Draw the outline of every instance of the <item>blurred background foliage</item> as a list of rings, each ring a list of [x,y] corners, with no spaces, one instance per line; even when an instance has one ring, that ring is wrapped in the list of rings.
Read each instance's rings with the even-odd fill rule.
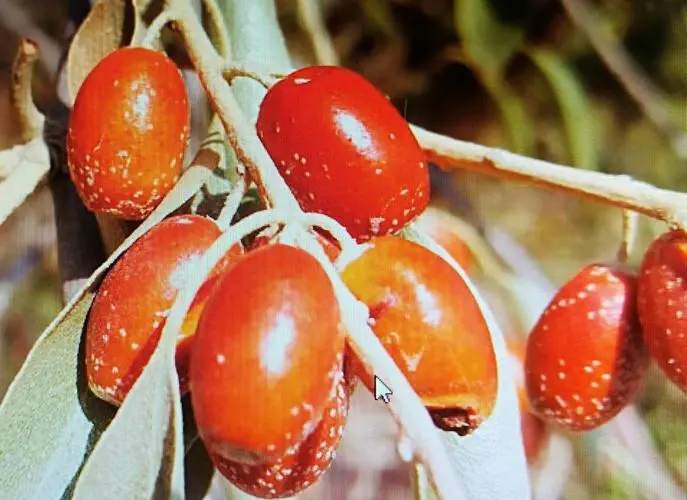
[[[322,9],[341,63],[363,74],[389,95],[408,120],[440,133],[552,161],[615,174],[628,174],[667,189],[687,191],[687,156],[670,142],[687,128],[687,3],[683,0],[586,0],[583,4],[592,14],[590,26],[573,22],[564,5],[580,5],[581,0],[325,0]],[[450,209],[476,226],[504,228],[530,252],[553,283],[560,284],[588,262],[613,260],[621,230],[619,211],[547,190],[463,172],[443,173],[436,170],[434,203]],[[51,200],[47,190],[39,191],[0,228],[0,396],[4,391],[38,335],[61,308]],[[19,35],[31,36],[41,44],[44,59],[34,89],[39,106],[48,104],[55,94],[55,70],[69,37],[70,22],[86,2],[60,0],[1,0],[0,9],[0,148],[8,147],[17,141],[8,106],[9,73]],[[668,467],[682,487],[687,489],[687,409],[684,396],[653,371],[637,405]],[[654,103],[670,120],[672,129],[655,125],[627,88],[627,82],[613,74],[589,39],[589,30],[604,33],[624,50],[659,91]],[[591,467],[579,460],[566,488],[566,498],[640,499],[628,474]],[[280,20],[297,64],[313,63],[310,41],[299,25],[296,0],[279,0]],[[645,247],[665,227],[642,218],[638,249],[629,261],[636,266]]]

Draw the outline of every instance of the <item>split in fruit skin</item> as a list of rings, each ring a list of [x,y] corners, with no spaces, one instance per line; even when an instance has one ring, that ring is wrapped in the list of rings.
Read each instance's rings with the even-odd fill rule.
[[[355,296],[370,308],[370,326],[420,397],[439,427],[463,435],[473,431],[490,415],[495,404],[497,392],[497,365],[489,330],[479,307],[465,282],[445,260],[419,244],[393,236],[372,239],[360,257],[350,262],[341,273],[343,280]],[[356,374],[370,390],[374,390],[372,376],[358,363],[353,365]]]

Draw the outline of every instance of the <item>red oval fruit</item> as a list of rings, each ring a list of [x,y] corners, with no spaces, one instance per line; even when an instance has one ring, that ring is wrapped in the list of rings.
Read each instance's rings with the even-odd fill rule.
[[[535,461],[548,436],[548,431],[546,423],[540,418],[531,412],[530,406],[527,396],[525,385],[524,360],[525,356],[526,342],[515,335],[505,336],[505,338],[516,384],[521,420],[521,429],[525,454],[529,464]]]
[[[159,340],[167,315],[179,292],[186,284],[193,265],[222,233],[212,219],[194,215],[173,216],[154,226],[125,252],[106,275],[97,293],[89,313],[85,334],[86,372],[90,388],[99,397],[114,404],[120,404],[147,363]],[[216,278],[242,250],[240,246],[235,246],[212,272],[209,278],[199,291],[186,318],[177,345],[177,365],[182,391],[186,391],[187,361],[199,310],[203,307]]]
[[[297,70],[274,85],[268,92],[261,105],[257,125],[258,134],[280,172],[305,211],[324,213],[334,218],[347,228],[350,234],[360,241],[397,231],[422,212],[428,203],[430,186],[425,157],[406,121],[381,93],[360,75],[340,67],[317,66]]]
[[[190,111],[186,89],[179,70],[164,53],[142,48],[127,47],[114,51],[99,62],[82,83],[71,112],[67,137],[67,158],[71,177],[83,202],[90,211],[107,213],[125,219],[139,220],[147,217],[174,185],[181,171],[183,156],[189,136]]]
[[[292,447],[302,441],[315,427],[329,398],[343,357],[344,339],[337,302],[329,279],[317,261],[303,250],[275,243],[250,252],[224,274],[214,289],[201,315],[191,361],[191,390],[194,412],[199,431],[209,452],[229,460],[253,465],[279,459]]]
[[[245,465],[214,456],[213,461],[219,472],[237,487],[253,496],[260,498],[281,498],[295,496],[316,482],[322,474],[328,470],[335,456],[337,447],[342,436],[348,413],[350,392],[346,380],[340,375],[337,382],[335,394],[331,396],[324,410],[322,418],[315,429],[303,442],[292,447],[285,455],[274,462],[257,465]]]
[[[638,311],[643,330],[643,336],[647,349],[665,375],[683,391],[687,393],[687,236],[683,231],[675,230],[664,234],[655,240],[645,254],[638,279]]]
[[[373,239],[361,256],[347,265],[342,272],[342,278],[353,294],[370,308],[371,327],[431,413],[436,425],[443,429],[465,434],[473,430],[490,415],[495,403],[497,388],[497,366],[489,331],[478,305],[466,284],[447,262],[418,244],[392,236]],[[372,391],[373,385],[371,377],[359,365],[357,374]]]
[[[639,391],[648,363],[648,357],[643,345],[636,312],[636,279],[630,273],[604,265],[597,264],[586,266],[559,290],[540,318],[528,339],[525,364],[527,394],[533,409],[546,420],[574,431],[590,430],[604,424],[622,410]]]

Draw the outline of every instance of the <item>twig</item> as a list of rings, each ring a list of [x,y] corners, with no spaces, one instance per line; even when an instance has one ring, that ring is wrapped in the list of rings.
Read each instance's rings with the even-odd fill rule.
[[[588,38],[594,48],[608,68],[625,88],[629,94],[641,108],[644,113],[670,142],[673,149],[679,158],[687,161],[687,133],[678,126],[671,118],[667,111],[668,99],[660,89],[656,87],[653,83],[637,64],[633,61],[627,52],[611,33],[599,23],[600,16],[583,0],[562,0],[563,5],[572,21]]]
[[[627,175],[613,175],[579,169],[519,155],[506,151],[455,139],[431,132],[416,126],[411,126],[423,149],[427,152],[431,160],[446,167],[462,168],[498,177],[522,181],[553,188],[571,194],[587,198],[605,204],[635,211],[656,219],[682,226],[687,222],[687,194],[661,189],[645,182],[636,180]]]
[[[317,63],[324,65],[339,65],[339,57],[325,26],[321,12],[321,6],[318,0],[297,0],[297,11],[299,20],[303,28],[309,36],[313,47]]]
[[[637,237],[638,229],[638,216],[637,212],[626,210],[622,210],[622,228],[621,243],[617,252],[616,260],[621,263],[625,263],[631,255],[634,249]]]
[[[39,53],[37,44],[29,39],[22,39],[18,48],[12,69],[11,104],[19,129],[21,142],[25,143],[40,135],[44,124],[44,117],[35,106],[32,95],[32,83],[35,63],[39,60]]]

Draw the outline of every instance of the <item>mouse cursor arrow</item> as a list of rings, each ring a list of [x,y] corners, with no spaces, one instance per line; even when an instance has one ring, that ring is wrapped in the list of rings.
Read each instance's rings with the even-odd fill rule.
[[[375,400],[383,399],[384,403],[389,403],[389,396],[393,394],[390,388],[376,375],[374,378],[374,394]]]

